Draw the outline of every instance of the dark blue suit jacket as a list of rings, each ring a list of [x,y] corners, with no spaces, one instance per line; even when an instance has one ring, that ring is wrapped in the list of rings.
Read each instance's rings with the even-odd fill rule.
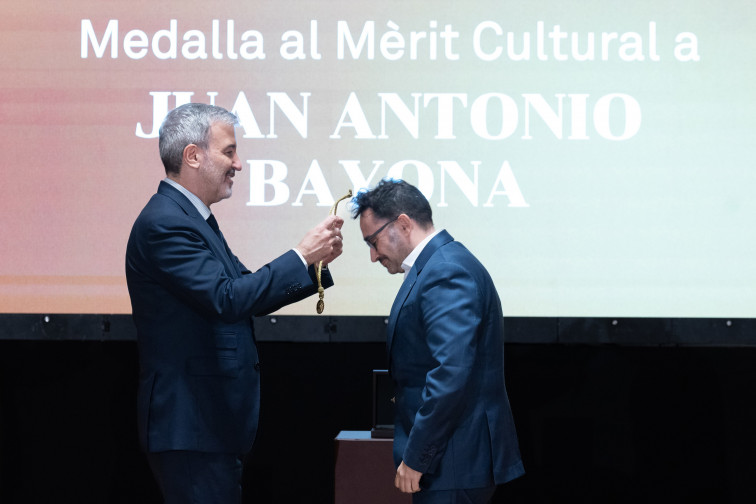
[[[504,379],[504,341],[502,308],[492,280],[483,265],[463,246],[443,230],[428,243],[403,282],[392,308],[388,326],[388,347],[390,372],[397,387],[394,450],[396,466],[402,461],[412,469],[422,472],[421,488],[435,490],[484,487],[503,483],[524,474]]]
[[[251,448],[256,434],[259,408],[259,360],[254,340],[252,316],[266,314],[318,291],[313,268],[306,268],[293,249],[252,274],[231,252],[222,237],[218,236],[186,197],[167,183],[161,182],[158,190],[135,221],[126,250],[126,276],[138,338],[140,369],[138,399],[138,422],[141,446],[146,451],[184,450],[244,454]],[[333,285],[329,272],[323,270],[323,286]]]

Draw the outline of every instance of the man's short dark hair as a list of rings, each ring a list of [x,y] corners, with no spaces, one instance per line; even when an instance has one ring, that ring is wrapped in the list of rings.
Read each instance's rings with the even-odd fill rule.
[[[394,219],[403,213],[426,229],[433,225],[431,207],[424,195],[414,186],[402,180],[383,179],[373,189],[360,191],[352,200],[352,217],[355,219],[368,209],[372,210],[376,218],[383,219]]]

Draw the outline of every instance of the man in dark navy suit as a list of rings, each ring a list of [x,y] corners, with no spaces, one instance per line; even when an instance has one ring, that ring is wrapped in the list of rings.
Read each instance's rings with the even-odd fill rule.
[[[253,332],[252,316],[265,314],[318,292],[314,265],[322,261],[326,265],[342,254],[341,217],[331,216],[307,233],[297,246],[253,273],[247,269],[229,249],[209,206],[231,196],[234,174],[243,168],[236,149],[235,131],[236,116],[219,107],[201,104],[187,104],[169,112],[160,129],[159,150],[167,175],[134,223],[126,250],[126,276],[138,338],[140,369],[138,400],[138,421],[140,442],[167,503],[240,503],[242,460],[254,443],[259,413],[260,368]],[[320,277],[324,288],[334,284],[326,268]]]
[[[413,503],[456,504],[489,502],[498,486],[524,473],[504,378],[504,343],[502,307],[492,280],[485,268],[467,249],[444,230],[435,232],[429,203],[418,189],[403,181],[383,180],[372,190],[359,193],[354,199],[353,217],[360,217],[360,229],[369,247],[372,261],[381,263],[391,274],[404,273],[405,277],[391,310],[387,335],[389,370],[396,387],[394,458],[397,467],[395,485],[401,492],[413,493]]]

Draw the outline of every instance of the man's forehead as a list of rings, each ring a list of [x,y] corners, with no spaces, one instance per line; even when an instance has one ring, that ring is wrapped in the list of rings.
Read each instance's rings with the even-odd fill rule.
[[[233,126],[227,123],[221,122],[214,122],[210,128],[210,141],[229,145],[231,144],[236,145],[235,134],[235,130]]]
[[[370,207],[362,212],[361,212],[360,216],[361,220],[366,222],[367,223],[371,223],[375,221],[376,219],[375,215],[372,209]]]

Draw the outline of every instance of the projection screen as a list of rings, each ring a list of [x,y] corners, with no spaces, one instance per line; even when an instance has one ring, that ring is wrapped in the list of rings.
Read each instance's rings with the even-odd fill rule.
[[[304,232],[325,217],[335,199],[391,176],[418,185],[431,202],[435,222],[472,250],[493,274],[507,316],[756,317],[756,250],[753,153],[756,133],[756,13],[749,2],[671,1],[341,1],[75,1],[7,0],[0,23],[0,122],[3,159],[1,176],[0,311],[4,313],[130,313],[124,273],[124,249],[132,223],[165,174],[157,152],[157,127],[168,110],[187,101],[213,103],[235,111],[241,122],[236,132],[243,169],[236,177],[233,197],[212,206],[232,250],[253,271],[297,244]],[[331,267],[336,286],[326,292],[326,315],[386,315],[402,279],[374,263],[347,206],[343,206],[345,252]],[[308,300],[282,310],[283,314],[314,315],[314,301]]]

